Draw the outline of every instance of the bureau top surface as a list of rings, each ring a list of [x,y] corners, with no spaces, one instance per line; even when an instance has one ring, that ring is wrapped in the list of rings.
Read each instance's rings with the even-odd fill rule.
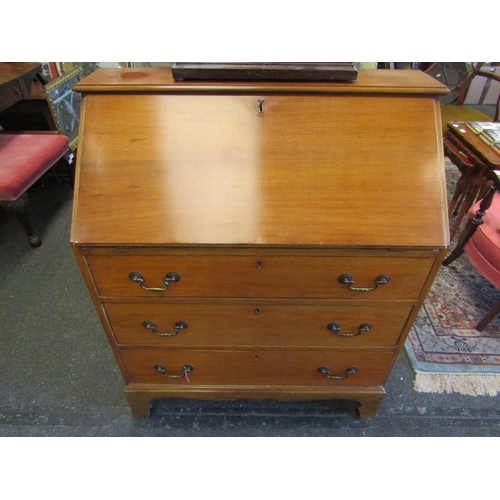
[[[168,87],[177,85],[157,71],[141,70],[141,78],[124,77],[129,70],[102,71],[85,79],[77,90],[85,90],[82,106],[72,231],[72,242],[84,245],[166,245],[420,247],[441,248],[448,245],[444,164],[438,101],[428,94],[431,83],[418,71],[411,71],[402,79],[398,70],[380,77],[379,87],[393,90],[393,95],[371,93],[314,94],[281,90],[269,83],[248,93],[235,93],[219,90],[207,93],[158,91],[159,80]],[[422,90],[422,75],[427,86],[425,92],[398,93],[391,78]],[[376,86],[377,70],[366,80],[361,71],[356,86]],[[143,92],[130,92],[128,84],[140,80]],[[128,82],[119,92],[116,87],[122,79]],[[326,85],[344,89],[348,84]],[[107,85],[113,92],[101,91]]]
[[[353,93],[381,93],[428,94],[437,95],[449,93],[446,87],[433,78],[420,71],[412,70],[359,70],[357,80],[353,82],[264,82],[248,81],[244,82],[232,81],[223,82],[213,81],[175,81],[170,68],[139,68],[129,69],[101,68],[89,75],[74,87],[75,91],[87,93],[96,92],[145,92],[154,93],[159,91],[169,93],[181,92],[185,93],[252,92],[276,92]]]

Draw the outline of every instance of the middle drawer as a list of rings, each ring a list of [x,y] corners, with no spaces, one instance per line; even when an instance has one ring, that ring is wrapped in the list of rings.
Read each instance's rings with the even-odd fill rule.
[[[395,346],[412,310],[412,305],[389,303],[383,305],[315,305],[292,304],[288,301],[278,304],[263,300],[236,301],[226,300],[188,301],[159,300],[154,303],[105,303],[105,309],[118,344],[151,345],[193,347],[255,346],[284,347],[334,347]]]

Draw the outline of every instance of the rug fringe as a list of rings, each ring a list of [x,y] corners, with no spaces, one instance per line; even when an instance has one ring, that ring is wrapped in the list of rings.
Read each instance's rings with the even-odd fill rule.
[[[433,373],[423,372],[416,372],[414,387],[415,391],[426,393],[459,393],[463,395],[476,396],[496,396],[500,391],[500,374],[481,374],[479,373],[467,374]]]

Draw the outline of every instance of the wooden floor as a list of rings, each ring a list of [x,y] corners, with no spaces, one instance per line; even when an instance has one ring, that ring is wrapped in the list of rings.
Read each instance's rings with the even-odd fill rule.
[[[413,389],[413,372],[403,351],[386,387],[387,395],[375,420],[358,420],[355,403],[336,402],[282,403],[270,401],[254,402],[244,401],[216,402],[164,400],[155,403],[148,419],[133,419],[123,391],[123,382],[79,271],[69,243],[72,191],[67,181],[48,177],[30,189],[32,222],[42,239],[42,246],[36,250],[30,247],[20,225],[10,216],[0,212],[0,299],[2,320],[0,326],[0,436],[312,436],[500,436],[500,398],[416,393]]]

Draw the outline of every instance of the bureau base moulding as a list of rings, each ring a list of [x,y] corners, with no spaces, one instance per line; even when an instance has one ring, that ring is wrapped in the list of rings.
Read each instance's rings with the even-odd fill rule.
[[[284,402],[297,401],[332,400],[338,399],[360,401],[358,409],[360,418],[375,418],[380,405],[385,396],[386,392],[382,386],[370,387],[340,387],[333,389],[322,388],[286,387],[277,387],[245,386],[232,387],[202,386],[186,390],[184,387],[166,387],[159,385],[128,384],[125,389],[125,393],[132,410],[132,416],[137,417],[148,417],[153,400],[163,398],[184,398],[218,400],[234,400],[241,399],[256,400],[271,399]]]

